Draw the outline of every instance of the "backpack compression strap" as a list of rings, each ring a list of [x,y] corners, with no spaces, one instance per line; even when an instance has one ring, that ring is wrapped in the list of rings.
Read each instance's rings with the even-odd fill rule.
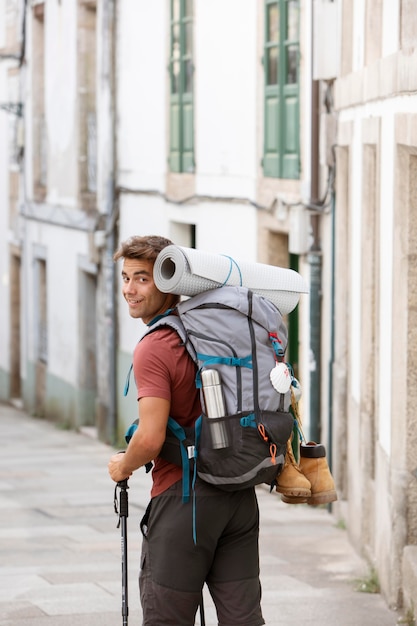
[[[205,367],[215,364],[219,364],[237,367],[246,367],[253,370],[253,365],[252,354],[250,354],[245,357],[240,358],[234,357],[224,357],[208,355],[201,353],[196,353],[198,359],[202,364],[199,368],[196,375],[196,387],[200,390],[202,386],[201,377],[201,370]]]

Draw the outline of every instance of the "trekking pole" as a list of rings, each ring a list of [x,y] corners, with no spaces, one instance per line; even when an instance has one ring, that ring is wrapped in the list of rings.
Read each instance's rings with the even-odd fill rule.
[[[116,484],[115,490],[114,505],[115,511],[119,518],[117,528],[121,527],[121,555],[122,577],[122,622],[123,626],[128,626],[128,561],[127,538],[128,497],[127,491],[128,487],[128,480],[124,479]],[[117,488],[120,488],[119,507],[117,507]]]
[[[203,596],[203,591],[201,594],[200,603],[200,607],[199,605],[200,611],[200,626],[206,626],[205,617],[204,607]]]

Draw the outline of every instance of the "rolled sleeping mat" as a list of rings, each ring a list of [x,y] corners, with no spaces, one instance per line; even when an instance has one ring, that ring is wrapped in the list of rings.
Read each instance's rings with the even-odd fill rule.
[[[297,306],[301,293],[308,293],[308,287],[302,276],[294,270],[258,263],[236,260],[226,255],[211,253],[175,245],[169,245],[160,252],[155,262],[153,275],[156,286],[162,293],[171,293],[190,297],[208,290],[228,285],[245,287],[273,302],[282,315],[288,314]]]

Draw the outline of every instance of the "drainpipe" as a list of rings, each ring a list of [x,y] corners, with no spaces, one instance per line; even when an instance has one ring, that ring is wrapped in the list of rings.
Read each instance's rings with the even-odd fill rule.
[[[115,0],[107,0],[103,5],[103,32],[107,46],[105,62],[107,66],[107,73],[109,96],[109,117],[110,121],[109,138],[109,160],[107,173],[106,194],[106,237],[105,260],[106,302],[106,316],[108,323],[108,356],[109,360],[108,375],[108,407],[106,427],[106,439],[108,443],[114,444],[117,438],[117,293],[116,267],[113,258],[117,237],[118,209],[115,192],[116,160],[116,97],[115,93],[116,77],[116,61],[115,57],[116,45],[116,9]]]
[[[332,468],[333,432],[333,373],[335,353],[335,234],[336,230],[335,225],[335,193],[332,188],[331,195],[331,277],[331,292],[330,341],[330,346],[329,369],[328,374],[329,378],[328,389],[328,435],[327,456],[330,469]]]
[[[321,368],[321,304],[322,282],[322,255],[320,246],[319,215],[311,215],[312,244],[307,259],[310,265],[310,398],[309,404],[310,426],[310,440],[319,442],[321,437],[320,420],[321,405],[320,398]],[[312,80],[311,111],[312,115],[311,136],[311,178],[310,197],[314,203],[319,201],[319,81]]]

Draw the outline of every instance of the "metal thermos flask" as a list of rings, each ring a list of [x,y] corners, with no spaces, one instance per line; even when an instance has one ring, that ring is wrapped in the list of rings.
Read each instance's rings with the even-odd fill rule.
[[[211,369],[206,369],[201,372],[202,387],[206,414],[208,418],[216,418],[225,416],[226,412],[220,376],[217,370]],[[224,448],[228,446],[226,426],[224,421],[210,424],[210,428],[213,448],[218,449]]]

